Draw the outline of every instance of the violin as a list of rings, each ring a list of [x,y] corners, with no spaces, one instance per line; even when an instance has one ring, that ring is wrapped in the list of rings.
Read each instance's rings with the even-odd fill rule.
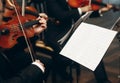
[[[21,12],[21,8],[20,6],[15,4],[16,0],[7,0],[10,6],[14,7],[13,8],[9,8],[9,6],[6,7],[6,8],[8,7],[8,10],[12,10],[12,13],[10,13],[7,15],[6,16],[8,16],[8,17],[12,15],[11,19],[12,18],[13,19],[8,20],[6,23],[2,23],[0,26],[0,47],[4,49],[8,49],[11,48],[18,43],[17,40],[19,37],[23,36],[27,45],[29,53],[30,53],[31,60],[34,61],[35,61],[34,51],[33,51],[31,42],[30,42],[29,38],[34,36],[35,32],[33,27],[35,27],[32,25],[40,23],[39,22],[39,20],[34,20],[35,19],[37,18],[34,16],[33,15],[29,16],[28,14],[24,16],[23,14],[24,12],[24,7],[26,6],[22,5],[22,14],[20,14]],[[32,18],[34,17],[34,19]],[[5,16],[5,13],[4,15]]]
[[[89,5],[90,1],[91,1],[91,6],[93,11],[99,10],[102,6],[105,7],[108,5],[102,2],[102,0],[69,0],[68,0],[68,4],[72,7],[75,8],[82,7],[88,5]],[[120,9],[119,7],[113,5],[112,9],[115,11],[119,11]]]
[[[31,27],[35,24],[38,24],[40,22],[37,20],[31,21],[27,21],[29,20],[25,17],[24,16],[20,16],[20,19],[22,23],[22,26],[20,25],[18,20],[19,19],[15,18],[11,20],[5,24],[1,24],[0,27],[0,34],[1,32],[0,37],[0,47],[5,48],[11,48],[15,45],[17,44],[17,39],[22,36],[24,36],[22,31],[21,27],[23,27],[26,34],[27,38],[33,37],[35,33],[34,34],[34,29]]]
[[[7,0],[7,4],[5,9],[4,16],[3,20],[6,22],[7,22],[15,17],[16,17],[15,9],[13,7],[12,3],[8,0]],[[30,20],[35,20],[39,15],[38,11],[33,7],[31,6],[26,6],[25,9],[25,17],[29,19]],[[59,25],[60,23],[57,19],[49,17],[47,22],[50,22],[56,25]],[[21,14],[22,10],[20,6],[18,6],[16,0],[14,1],[17,6],[17,10],[19,11],[19,14]],[[42,1],[43,0],[41,0],[41,1]]]
[[[7,22],[8,21],[17,16],[16,15],[15,9],[12,4],[9,0],[7,0],[6,7],[5,5],[5,10],[3,16],[3,20]],[[37,12],[37,11],[34,7],[30,6],[26,6],[28,7],[25,7],[25,11],[30,12]],[[32,20],[37,18],[33,15],[31,15],[28,13],[26,14],[25,12],[25,18],[27,15],[28,19],[32,19]],[[16,7],[19,14],[23,13],[22,12],[22,10],[20,6],[18,4],[17,7]],[[15,4],[17,4],[16,0],[15,2],[14,0]]]
[[[5,10],[4,15],[3,13],[4,18],[8,18],[11,19],[16,16],[16,14],[14,10],[14,9],[5,8]],[[26,7],[25,11],[27,12],[37,12],[37,10],[33,7]],[[36,17],[33,15],[31,15],[28,13],[24,16],[28,16],[29,20],[31,17],[31,19],[35,19]],[[18,9],[20,13],[21,13],[21,9]],[[9,21],[9,20],[8,19],[8,21]]]
[[[68,4],[72,7],[77,8],[78,7],[82,7],[90,4],[89,3],[90,0],[68,0]],[[92,10],[97,10],[101,7],[100,6],[93,3],[93,1],[90,3],[92,3],[91,6],[92,6]],[[94,2],[101,2],[101,0],[94,0]]]
[[[6,2],[4,12],[3,17],[11,19],[9,18],[13,18],[11,17],[15,16],[15,12],[14,7],[12,3],[10,3],[10,0],[6,0]],[[20,7],[19,6],[15,6],[18,8],[16,9],[20,11]],[[15,2],[16,4],[16,1]]]

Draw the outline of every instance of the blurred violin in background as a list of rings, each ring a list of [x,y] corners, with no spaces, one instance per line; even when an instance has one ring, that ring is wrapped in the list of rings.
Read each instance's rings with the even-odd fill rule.
[[[68,3],[71,7],[76,8],[85,6],[89,5],[90,2],[91,4],[91,6],[93,11],[98,10],[102,7],[107,7],[107,4],[103,3],[102,0],[68,0]],[[119,7],[113,5],[112,9],[115,11],[119,11],[120,9]]]

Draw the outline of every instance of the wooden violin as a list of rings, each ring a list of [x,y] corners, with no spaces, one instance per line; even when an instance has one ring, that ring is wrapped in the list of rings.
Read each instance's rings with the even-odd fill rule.
[[[68,0],[68,4],[72,7],[76,8],[81,7],[88,5],[89,5],[90,0]],[[97,10],[101,7],[93,2],[101,3],[100,2],[102,1],[100,0],[93,0],[95,1],[91,1],[92,10]]]
[[[31,16],[27,14],[25,14],[24,10],[25,4],[24,6],[23,4],[21,8],[18,4],[17,6],[16,0],[7,0],[10,6],[12,6],[12,8],[9,8],[9,6],[8,6],[8,10],[12,10],[10,11],[12,12],[8,11],[10,13],[6,13],[5,11],[4,17],[6,16],[8,17],[12,15],[11,19],[12,17],[12,19],[9,20],[5,23],[0,25],[0,30],[2,33],[0,35],[1,36],[0,39],[0,47],[6,49],[12,48],[12,47],[18,43],[17,40],[19,37],[23,36],[27,45],[27,47],[31,57],[31,60],[34,61],[35,59],[34,55],[34,51],[32,49],[32,45],[29,39],[29,38],[34,36],[35,35],[35,31],[34,31],[35,29],[33,27],[34,24],[38,24],[39,22],[39,20],[34,20],[38,17],[36,17],[32,15]],[[24,5],[25,2],[25,0],[21,1],[23,2]],[[6,15],[7,14],[9,15]]]
[[[19,22],[17,18],[15,18],[5,24],[0,25],[0,33],[1,31],[0,38],[0,47],[5,48],[11,48],[15,45],[17,44],[17,39],[22,36],[24,36],[22,31],[21,28],[21,24],[20,26]],[[40,22],[38,20],[30,21],[28,21],[28,19],[22,16],[20,16],[20,19],[22,23],[22,27],[23,27],[26,34],[28,38],[35,36],[34,35],[34,29],[31,27],[35,24],[38,24]]]
[[[16,15],[15,9],[13,5],[10,1],[11,0],[7,0],[6,7],[5,5],[5,10],[3,16],[4,16],[3,20],[7,22],[13,18],[17,16]],[[30,6],[26,6],[25,8],[25,12],[27,11],[28,12],[37,12],[37,11],[34,7]],[[27,18],[33,20],[37,18],[37,17],[28,13],[25,13],[25,17],[27,16]],[[21,7],[17,4],[16,0],[14,1],[17,6],[18,7],[16,7],[19,14],[19,16],[22,12],[22,11]]]
[[[90,1],[91,1],[91,6],[93,11],[98,10],[103,6],[104,7],[106,7],[108,5],[102,2],[102,0],[69,0],[68,0],[68,4],[72,7],[75,8],[82,7],[88,5],[89,5]],[[120,9],[119,7],[113,5],[112,9],[115,11],[119,11]]]

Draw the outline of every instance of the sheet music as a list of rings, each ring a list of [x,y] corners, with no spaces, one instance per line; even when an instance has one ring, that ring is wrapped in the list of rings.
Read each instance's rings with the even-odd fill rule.
[[[67,57],[80,64],[88,68],[93,71],[94,71],[99,63],[103,57],[104,55],[111,43],[117,33],[116,31],[109,30],[102,27],[101,27],[94,25],[86,23],[82,22],[84,23],[81,23],[71,37],[63,48],[60,53],[61,54],[66,57]]]

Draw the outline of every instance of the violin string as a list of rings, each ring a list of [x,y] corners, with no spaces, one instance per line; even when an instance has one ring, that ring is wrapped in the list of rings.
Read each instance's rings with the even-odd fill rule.
[[[20,19],[17,9],[13,0],[12,1],[12,2],[14,5],[15,10],[18,20],[20,24],[21,29],[23,33],[27,46],[31,57],[32,61],[34,61],[33,55],[28,41],[27,38],[26,34],[23,27],[21,22]]]
[[[22,16],[26,15],[25,14],[25,0],[22,0]]]

